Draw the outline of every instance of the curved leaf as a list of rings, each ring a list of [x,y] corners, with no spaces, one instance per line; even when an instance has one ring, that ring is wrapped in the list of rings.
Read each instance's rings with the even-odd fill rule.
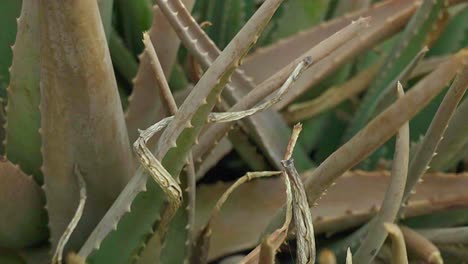
[[[7,160],[1,160],[0,163],[0,227],[0,247],[7,248],[21,248],[34,245],[45,240],[47,237],[48,231],[46,225],[47,217],[43,207],[45,200],[44,194],[41,189],[34,181],[31,177],[27,175],[16,166]]]

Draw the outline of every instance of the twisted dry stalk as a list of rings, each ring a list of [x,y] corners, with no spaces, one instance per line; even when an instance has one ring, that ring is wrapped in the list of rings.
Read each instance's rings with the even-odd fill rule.
[[[312,217],[309,209],[310,207],[307,201],[307,197],[305,191],[304,186],[298,172],[294,166],[294,162],[291,158],[292,152],[302,129],[301,123],[294,126],[291,138],[286,151],[285,159],[281,162],[286,175],[290,179],[293,195],[293,214],[297,237],[297,253],[298,263],[303,264],[311,264],[315,263],[316,254],[314,232],[312,221]]]
[[[140,130],[140,135],[133,145],[137,157],[142,165],[149,173],[153,179],[161,188],[168,198],[168,206],[164,213],[164,216],[158,228],[158,237],[163,238],[168,228],[169,223],[175,215],[182,202],[183,193],[178,183],[164,167],[148,148],[147,144],[150,138],[167,126],[174,120],[174,115],[163,119],[145,130]],[[307,57],[299,63],[273,98],[264,102],[254,108],[243,111],[220,113],[210,113],[208,117],[208,122],[214,123],[221,122],[229,122],[236,121],[264,110],[270,107],[280,100],[282,95],[288,90],[297,79],[304,69],[308,67],[312,62],[311,57]]]

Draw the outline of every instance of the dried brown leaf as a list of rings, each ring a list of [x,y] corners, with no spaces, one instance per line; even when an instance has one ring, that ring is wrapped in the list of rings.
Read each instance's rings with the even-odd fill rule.
[[[117,87],[97,4],[95,0],[69,1],[51,0],[53,1],[40,1],[41,59],[41,127],[43,163],[42,169],[45,179],[45,187],[51,233],[52,251],[57,245],[58,241],[74,214],[79,201],[79,189],[76,178],[72,174],[75,164],[80,167],[88,187],[88,204],[83,213],[83,218],[88,220],[79,223],[66,248],[78,249],[94,228],[127,183],[133,171],[132,156]]]

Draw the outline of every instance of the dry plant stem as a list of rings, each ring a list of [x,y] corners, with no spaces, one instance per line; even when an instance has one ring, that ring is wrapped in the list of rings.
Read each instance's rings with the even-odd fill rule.
[[[291,222],[293,213],[292,210],[292,206],[293,196],[291,188],[291,184],[289,179],[285,173],[282,174],[284,181],[285,185],[286,197],[286,204],[285,202],[286,209],[285,218],[283,225],[265,238],[268,242],[267,243],[272,247],[268,247],[267,250],[274,250],[275,253],[287,237],[289,226]],[[258,245],[255,249],[250,252],[240,263],[245,264],[258,264],[260,255],[265,255],[268,253],[261,253],[261,245]]]
[[[154,79],[160,91],[162,98],[161,102],[164,104],[169,114],[175,115],[178,109],[174,98],[173,97],[166,79],[159,59],[153,45],[149,34],[145,32],[143,40],[149,61],[153,70]],[[151,236],[150,240],[146,242],[142,250],[138,255],[143,263],[153,257],[145,255],[145,251],[152,251],[157,250],[158,246],[159,245],[163,244],[166,234],[173,216],[173,213],[170,206],[165,206],[163,210],[156,235]],[[192,232],[194,216],[195,186],[195,180],[193,162],[191,154],[189,154],[186,167],[187,187],[186,191],[188,194],[187,208],[188,212],[188,220],[187,227],[189,229],[187,240],[187,245],[188,249],[191,249],[192,241]]]
[[[299,136],[302,130],[302,124],[299,123],[294,126],[294,127],[289,141],[287,147],[284,157],[284,160],[290,160],[292,157],[293,152]]]
[[[145,46],[145,50],[147,53],[149,58],[149,62],[153,71],[153,75],[155,79],[156,84],[161,92],[161,95],[170,114],[174,116],[177,111],[177,106],[170,89],[160,62],[159,58],[153,45],[149,34],[145,32],[143,35],[143,42]]]
[[[410,163],[407,183],[405,187],[403,202],[399,215],[402,216],[402,209],[409,198],[415,186],[426,171],[434,155],[436,155],[436,151],[439,144],[442,139],[448,124],[458,104],[462,98],[468,86],[468,65],[465,65],[452,84],[440,105],[427,131],[425,136],[413,157]]]
[[[294,166],[293,160],[290,159],[282,161],[284,169],[292,184],[293,196],[293,212],[297,242],[297,253],[298,263],[303,264],[311,264],[315,263],[316,254],[314,232],[309,204],[307,202],[307,198],[302,181],[297,171]]]
[[[339,48],[346,46],[346,43],[354,38],[358,37],[369,25],[371,19],[367,17],[365,18],[360,18],[350,24],[315,46],[278,71],[260,84],[245,97],[245,99],[240,102],[238,107],[249,107],[256,102],[269,95],[276,90],[281,83],[289,76],[295,65],[306,57],[312,57],[315,65],[323,59],[330,55]]]
[[[350,249],[348,246],[346,254],[346,262],[344,263],[348,264],[352,264],[353,262],[353,257]]]
[[[79,168],[77,164],[76,166],[75,164],[74,173],[78,180],[78,185],[80,189],[80,198],[78,206],[75,213],[68,226],[62,235],[59,240],[54,254],[52,260],[52,264],[61,264],[63,259],[63,252],[66,245],[71,235],[75,229],[82,216],[86,201],[87,197],[86,184]]]
[[[286,211],[283,226],[276,230],[265,238],[262,243],[249,253],[240,263],[245,264],[258,264],[264,263],[269,264],[274,256],[277,250],[287,237],[289,225],[293,216],[293,203],[294,195],[292,191],[291,182],[286,172],[282,172],[283,176],[286,187]],[[294,128],[285,153],[284,157],[290,159],[296,143],[300,132],[303,127],[297,124]],[[315,244],[314,246],[314,258],[315,256]],[[265,261],[260,263],[260,260]],[[313,230],[312,232],[312,238],[313,236]],[[310,211],[309,214],[310,217]]]
[[[468,244],[468,227],[456,227],[452,228],[428,229],[422,229],[416,231],[431,241],[436,244],[446,245],[463,244]]]
[[[395,153],[393,161],[391,176],[391,180],[383,201],[381,208],[378,214],[373,218],[368,227],[367,234],[354,256],[354,261],[357,263],[362,263],[364,264],[371,263],[378,253],[381,247],[384,243],[387,236],[387,232],[384,227],[383,224],[387,222],[391,223],[395,221],[403,196],[408,170],[410,140],[409,131],[409,124],[407,121],[400,129],[397,135],[395,146]],[[403,88],[400,82],[397,83],[397,94],[400,99],[404,94]]]
[[[440,251],[433,243],[423,236],[415,231],[407,227],[401,226],[400,225],[400,229],[404,237],[404,238],[409,255],[414,255],[425,263],[432,264],[442,264],[443,262]]]
[[[347,170],[351,168],[364,159],[371,153],[391,137],[403,124],[409,120],[435,97],[453,77],[458,69],[460,69],[466,62],[468,55],[468,50],[462,50],[432,73],[422,80],[406,94],[374,119],[357,134],[331,155],[317,168],[311,176],[306,179],[306,189],[308,194],[309,204],[313,204],[334,181]]]
[[[226,190],[223,194],[218,200],[215,206],[211,212],[210,216],[207,223],[202,229],[197,239],[197,243],[195,253],[193,257],[197,259],[196,263],[208,263],[208,254],[210,245],[210,241],[212,230],[212,224],[219,214],[223,205],[229,197],[234,190],[244,183],[259,178],[272,176],[277,175],[282,173],[278,171],[265,171],[263,172],[250,172],[238,179],[230,188]]]
[[[285,155],[285,160],[282,161],[283,169],[292,184],[293,202],[293,216],[296,230],[297,244],[297,253],[298,263],[303,264],[311,264],[315,263],[316,254],[315,243],[314,230],[312,222],[312,218],[306,196],[303,184],[298,172],[294,166],[293,160],[291,159],[294,148],[302,128],[302,124],[296,124],[293,129],[292,133]]]
[[[339,86],[329,89],[317,98],[310,101],[294,104],[287,108],[287,112],[284,114],[289,122],[292,123],[311,118],[317,115],[338,105],[344,101],[349,99],[366,89],[377,73],[380,67],[380,62],[379,65],[373,65],[360,73],[347,82]]]
[[[391,240],[392,246],[391,245],[392,251],[392,258],[391,263],[394,264],[408,264],[408,259],[407,254],[406,247],[403,235],[400,229],[397,225],[390,223],[385,223],[384,226],[388,233]]]
[[[167,231],[170,221],[177,211],[181,204],[183,193],[178,183],[156,158],[147,147],[146,144],[151,137],[167,125],[173,118],[162,119],[166,122],[159,122],[155,125],[143,131],[140,131],[140,136],[134,144],[134,150],[143,167],[148,171],[155,182],[159,185],[166,195],[168,199],[168,206],[165,210],[162,217],[161,222],[158,227],[157,236],[161,239],[163,239],[164,235]]]
[[[261,243],[259,256],[258,260],[258,264],[274,264],[275,262],[275,260],[276,250],[268,239],[264,239],[262,243]]]
[[[312,57],[306,57],[301,61],[299,62],[280,88],[273,96],[273,97],[258,105],[250,109],[241,111],[235,111],[235,109],[231,109],[225,113],[213,113],[208,116],[208,121],[212,123],[229,122],[239,120],[246,117],[267,109],[271,107],[276,103],[280,101],[282,97],[294,83],[299,77],[301,73],[309,67],[312,63]]]
[[[250,108],[262,100],[276,91],[291,75],[297,65],[307,57],[311,57],[314,62],[315,63],[338,47],[345,44],[350,39],[356,36],[365,26],[368,20],[369,19],[362,19],[358,20],[359,22],[349,25],[329,38],[316,46],[289,64],[284,69],[273,76],[268,80],[259,85],[242,98],[239,102],[229,109],[229,111],[242,111]],[[230,126],[227,124],[217,124],[208,128],[207,130],[200,139],[199,145],[195,146],[193,154],[196,158],[204,156],[206,152],[212,148],[213,144],[213,140],[218,141],[230,130]]]

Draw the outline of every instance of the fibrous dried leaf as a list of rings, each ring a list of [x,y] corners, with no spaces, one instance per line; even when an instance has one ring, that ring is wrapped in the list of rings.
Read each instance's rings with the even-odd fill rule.
[[[86,183],[85,183],[82,175],[77,166],[75,166],[74,173],[78,180],[78,184],[80,189],[80,200],[74,216],[68,225],[67,228],[59,239],[57,247],[54,254],[52,258],[52,264],[61,264],[63,257],[63,251],[71,235],[72,234],[81,218],[84,208],[87,196],[86,191]]]

